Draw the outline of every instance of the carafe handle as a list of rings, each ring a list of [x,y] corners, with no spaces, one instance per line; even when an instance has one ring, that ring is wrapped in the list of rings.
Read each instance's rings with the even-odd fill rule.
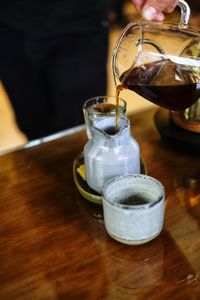
[[[185,0],[179,0],[178,6],[180,7],[181,11],[181,18],[179,26],[181,28],[185,28],[189,25],[188,24],[190,17],[190,8],[188,4]]]

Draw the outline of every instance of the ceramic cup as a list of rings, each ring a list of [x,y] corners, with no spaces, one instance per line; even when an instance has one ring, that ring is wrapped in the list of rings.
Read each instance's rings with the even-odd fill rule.
[[[84,102],[83,107],[83,111],[86,128],[88,139],[90,139],[92,135],[91,128],[93,121],[102,117],[109,116],[115,116],[116,114],[116,98],[113,96],[99,96],[88,99]],[[118,117],[125,117],[126,115],[126,101],[120,98],[119,101]]]
[[[105,227],[109,235],[116,240],[124,244],[137,245],[145,243],[155,238],[161,231],[163,227],[164,217],[164,201],[165,193],[163,185],[159,181],[152,177],[146,175],[136,174],[129,174],[131,175],[118,176],[111,179],[106,183],[103,189],[103,206]]]

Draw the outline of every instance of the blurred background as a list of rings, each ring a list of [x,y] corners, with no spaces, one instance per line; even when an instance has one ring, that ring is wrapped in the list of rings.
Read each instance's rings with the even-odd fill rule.
[[[113,80],[111,63],[112,51],[114,47],[116,41],[123,28],[131,21],[135,21],[141,18],[140,17],[129,0],[110,0],[111,2],[109,17],[110,21],[109,47],[108,62],[107,66],[108,78],[108,88],[107,95],[115,95],[115,86]],[[0,81],[0,154],[7,150],[11,150],[18,146],[22,145],[27,142],[26,136],[19,130],[15,121],[15,115],[9,100],[9,98],[4,87]],[[140,111],[148,108],[154,105],[143,98],[130,91],[123,91],[121,97],[127,101],[127,110],[128,114]],[[200,2],[197,0],[189,0],[188,3],[191,8],[191,12],[190,27],[200,30]],[[175,23],[179,22],[180,16],[180,11],[177,9],[174,13],[167,15],[166,22],[170,22]]]

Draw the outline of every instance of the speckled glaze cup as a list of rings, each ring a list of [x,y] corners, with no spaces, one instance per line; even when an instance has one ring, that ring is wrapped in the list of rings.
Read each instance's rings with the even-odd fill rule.
[[[152,177],[146,175],[136,174],[129,174],[131,175],[118,176],[111,179],[106,183],[103,189],[103,206],[105,227],[109,235],[116,240],[124,244],[137,245],[145,243],[157,237],[163,228],[164,218],[164,203],[165,193],[163,185],[159,181]]]

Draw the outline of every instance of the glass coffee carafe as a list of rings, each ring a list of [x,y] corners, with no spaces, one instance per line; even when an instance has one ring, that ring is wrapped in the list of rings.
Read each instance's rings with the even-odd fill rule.
[[[112,64],[114,80],[118,91],[126,88],[135,92],[150,101],[162,107],[172,110],[183,110],[194,104],[200,97],[200,59],[199,54],[200,50],[200,32],[188,27],[188,23],[190,15],[190,9],[188,5],[184,0],[180,0],[178,4],[181,10],[181,17],[180,24],[176,25],[172,24],[164,24],[153,22],[147,22],[143,20],[139,22],[132,22],[124,29],[115,46],[113,53]]]

